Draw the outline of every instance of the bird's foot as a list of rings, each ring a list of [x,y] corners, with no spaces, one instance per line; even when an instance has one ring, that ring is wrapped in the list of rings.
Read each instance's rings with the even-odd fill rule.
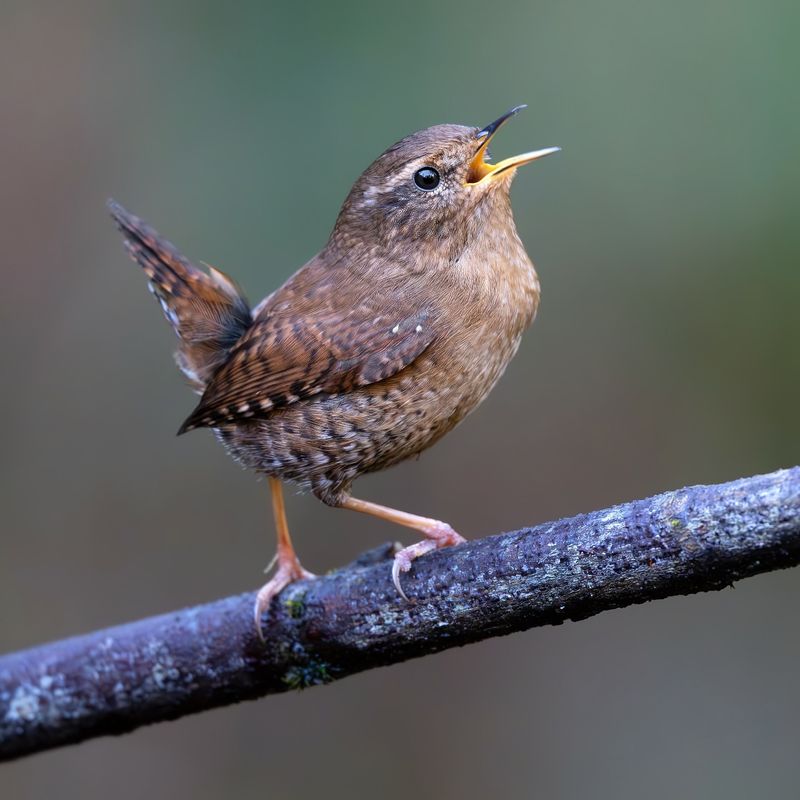
[[[457,545],[466,542],[466,539],[459,534],[447,523],[436,521],[432,521],[431,525],[422,530],[428,538],[415,544],[402,549],[396,553],[392,569],[392,579],[399,594],[407,601],[409,600],[402,587],[400,580],[401,574],[409,571],[414,560],[427,553],[440,548]]]
[[[317,578],[315,574],[304,569],[293,552],[292,557],[283,559],[278,556],[278,566],[274,575],[258,592],[254,607],[254,619],[258,637],[263,643],[262,616],[269,607],[274,597],[278,595],[286,586],[298,580]],[[272,564],[267,568],[268,572]]]

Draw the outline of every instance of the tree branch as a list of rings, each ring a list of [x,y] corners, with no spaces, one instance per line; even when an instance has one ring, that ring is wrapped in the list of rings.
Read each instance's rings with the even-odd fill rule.
[[[318,580],[295,583],[276,599],[265,621],[266,645],[257,640],[252,620],[252,592],[0,657],[0,761],[101,735],[125,733],[139,726],[269,694],[329,682],[360,671],[535,626],[580,620],[606,610],[669,596],[723,588],[738,579],[800,563],[800,466],[795,468],[715,486],[697,486],[579,516],[487,538],[424,556],[403,580],[411,602],[403,602],[392,585],[389,566],[392,545],[376,549],[348,567]]]

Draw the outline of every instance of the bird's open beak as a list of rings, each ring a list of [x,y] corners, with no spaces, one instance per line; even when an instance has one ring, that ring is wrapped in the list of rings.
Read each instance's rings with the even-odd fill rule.
[[[560,147],[552,147],[525,153],[505,159],[495,164],[491,164],[485,161],[486,150],[490,141],[503,124],[527,105],[518,105],[481,130],[477,135],[479,144],[470,163],[467,180],[467,184],[476,184],[484,180],[488,180],[501,174],[508,170],[560,151]]]

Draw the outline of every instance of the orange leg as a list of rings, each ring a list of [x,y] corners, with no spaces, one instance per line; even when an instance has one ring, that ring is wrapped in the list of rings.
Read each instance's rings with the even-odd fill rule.
[[[255,624],[259,638],[263,641],[261,621],[263,614],[268,608],[273,598],[289,584],[296,580],[317,577],[302,567],[293,547],[286,518],[281,481],[275,478],[268,477],[277,533],[277,553],[273,563],[277,562],[277,569],[274,576],[258,592],[254,608]]]
[[[413,560],[433,550],[466,542],[449,524],[436,520],[419,516],[348,496],[341,504],[341,507],[367,514],[419,531],[425,535],[426,539],[399,551],[395,556],[392,571],[393,582],[398,591],[404,599],[409,600],[401,586],[400,574],[409,571]]]

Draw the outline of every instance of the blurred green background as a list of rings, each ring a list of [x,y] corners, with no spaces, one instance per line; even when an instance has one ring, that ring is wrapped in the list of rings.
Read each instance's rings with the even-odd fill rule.
[[[799,8],[796,2],[483,2],[450,0],[436,3],[4,3],[0,12],[0,241],[2,245],[2,537],[0,541],[0,650],[6,651],[257,587],[275,545],[266,487],[234,465],[207,433],[173,436],[194,402],[170,360],[174,339],[103,209],[110,194],[150,221],[189,254],[234,274],[254,301],[267,294],[322,246],[351,182],[382,149],[415,129],[443,121],[483,125],[516,103],[531,104],[493,144],[497,156],[558,144],[564,153],[520,171],[512,193],[518,228],[543,279],[541,314],[497,390],[462,427],[417,461],[360,481],[360,496],[446,520],[472,538],[694,483],[723,481],[800,462],[800,163]],[[118,798],[503,797],[738,798],[795,796],[798,746],[799,576],[788,571],[744,581],[733,591],[670,600],[481,644],[352,678],[324,688],[267,699],[28,759],[2,769],[3,797]],[[289,519],[305,566],[323,572],[401,531],[292,495]]]

